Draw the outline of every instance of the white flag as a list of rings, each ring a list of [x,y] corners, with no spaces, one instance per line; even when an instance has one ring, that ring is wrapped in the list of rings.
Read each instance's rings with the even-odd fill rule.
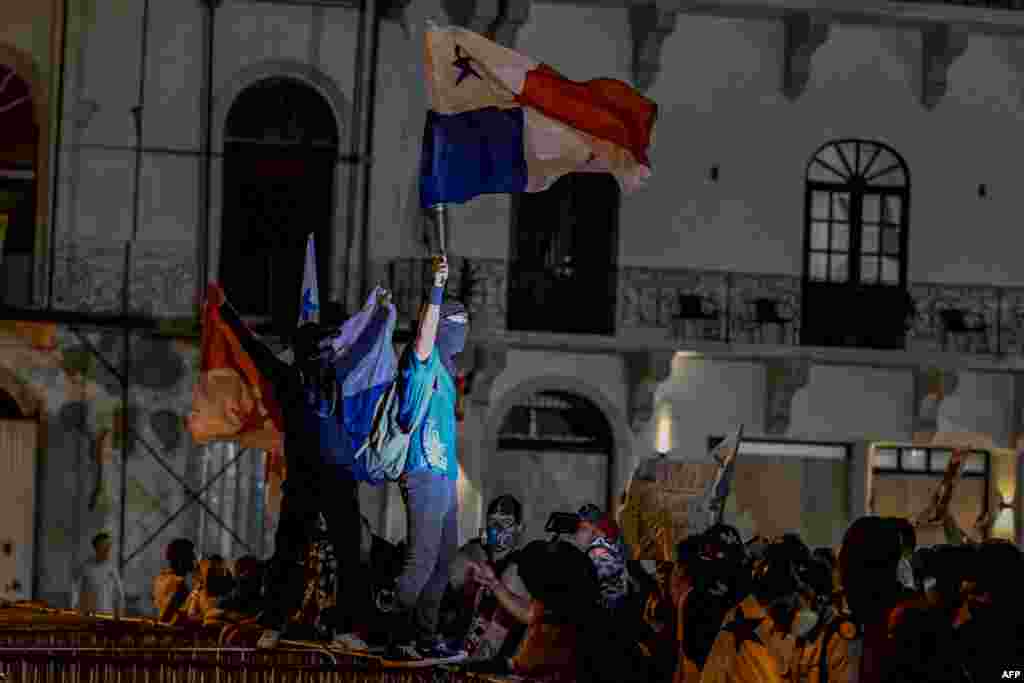
[[[316,273],[316,262],[314,238],[310,233],[307,242],[303,278],[298,325],[311,322],[320,323],[320,309]]]
[[[703,510],[712,517],[710,524],[721,522],[727,499],[731,490],[731,486],[734,473],[735,461],[738,454],[742,437],[743,425],[737,431],[722,441],[712,450],[710,456],[719,464],[715,479],[711,482],[706,490],[702,506]]]

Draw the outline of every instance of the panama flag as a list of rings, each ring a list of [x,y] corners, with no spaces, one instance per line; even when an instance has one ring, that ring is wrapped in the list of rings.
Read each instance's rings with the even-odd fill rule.
[[[544,191],[560,177],[571,172],[604,172],[614,174],[624,191],[636,190],[651,174],[648,153],[658,106],[622,81],[604,78],[581,82],[569,80],[550,67],[501,46],[477,34],[461,28],[428,26],[425,49],[428,95],[431,107],[425,126],[420,174],[421,203],[424,209],[447,203],[462,203],[482,194]]]
[[[320,310],[316,273],[316,260],[314,238],[312,232],[307,239],[300,306],[298,325],[300,326],[306,323],[319,323],[320,318],[319,314]]]

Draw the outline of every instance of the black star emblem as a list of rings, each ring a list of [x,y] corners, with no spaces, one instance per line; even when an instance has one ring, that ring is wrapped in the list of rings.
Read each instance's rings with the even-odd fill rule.
[[[471,75],[482,80],[482,76],[471,66],[472,58],[462,52],[461,46],[456,45],[455,50],[455,61],[451,64],[460,70],[456,83],[456,86],[460,85],[464,79]]]
[[[752,641],[764,646],[764,644],[757,632],[757,628],[763,620],[763,617],[755,618],[748,618],[739,613],[734,618],[732,622],[722,629],[733,634],[737,653],[741,651],[742,644],[746,641]]]

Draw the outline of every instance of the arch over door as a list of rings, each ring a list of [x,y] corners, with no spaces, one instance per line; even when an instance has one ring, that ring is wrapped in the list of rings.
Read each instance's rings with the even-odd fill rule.
[[[293,78],[275,77],[262,80],[245,89],[230,107],[225,128],[224,189],[220,269],[220,278],[229,299],[246,316],[268,318],[277,334],[288,335],[297,323],[306,238],[312,232],[316,238],[319,291],[329,292],[329,267],[332,244],[332,218],[334,211],[335,168],[338,160],[338,127],[335,115],[326,99],[314,88]]]
[[[809,163],[806,180],[802,344],[813,346],[846,346],[888,349],[904,349],[909,297],[907,290],[907,258],[910,190],[908,166],[892,148],[880,143],[861,140],[840,140],[821,147]]]
[[[611,502],[612,469],[615,441],[611,425],[601,409],[585,397],[567,391],[544,390],[533,393],[512,407],[504,416],[498,436],[498,450],[484,469],[483,493],[485,506],[498,495],[513,494],[523,503],[527,539],[545,538],[543,528],[551,512],[574,512],[586,503],[594,503],[607,510]]]

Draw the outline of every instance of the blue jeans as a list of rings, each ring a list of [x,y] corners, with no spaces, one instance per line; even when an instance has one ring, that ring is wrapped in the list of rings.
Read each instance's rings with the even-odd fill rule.
[[[417,638],[424,639],[436,635],[441,604],[449,579],[450,567],[458,550],[458,506],[456,481],[429,470],[403,475],[400,486],[407,513],[408,526],[407,541],[407,555],[404,570],[397,580],[396,599],[401,609],[412,612]]]

